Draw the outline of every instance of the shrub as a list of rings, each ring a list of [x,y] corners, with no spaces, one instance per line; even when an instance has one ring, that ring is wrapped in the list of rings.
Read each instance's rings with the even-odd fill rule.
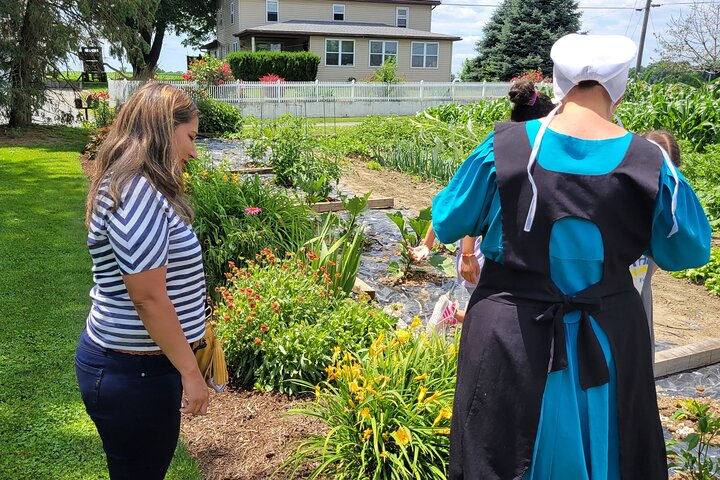
[[[239,262],[240,257],[251,259],[263,249],[267,247],[290,251],[295,251],[313,237],[312,212],[308,207],[298,204],[286,191],[262,184],[257,176],[241,182],[237,175],[232,175],[217,167],[213,167],[205,160],[191,162],[187,168],[186,187],[195,211],[194,227],[202,246],[204,266],[210,291],[223,283],[229,261]]]
[[[231,373],[240,383],[268,390],[275,389],[283,393],[296,394],[306,389],[296,381],[301,380],[314,385],[322,379],[325,367],[331,362],[334,348],[360,349],[366,347],[374,337],[391,326],[395,320],[369,304],[348,298],[334,286],[330,274],[322,268],[315,270],[310,263],[317,257],[313,252],[288,253],[279,259],[267,248],[244,268],[233,267],[226,287],[218,288],[222,297],[216,308],[218,334],[221,339]]]
[[[378,68],[373,76],[373,82],[394,83],[398,83],[402,80],[397,74],[397,63],[394,57],[393,57],[386,60],[383,65]]]
[[[338,480],[365,478],[382,479],[445,479],[449,445],[448,439],[457,364],[458,335],[448,341],[436,333],[428,337],[419,329],[420,321],[416,317],[410,328],[379,335],[368,349],[355,353],[337,351],[327,369],[327,378],[315,387],[316,399],[304,408],[290,412],[315,417],[326,421],[329,431],[328,435],[309,435],[299,443],[293,454],[284,465],[286,471],[296,471],[300,466],[310,465],[314,467],[308,478],[332,478]]]
[[[262,51],[260,52],[236,52],[229,54],[226,58],[235,77],[247,81],[257,81],[263,76],[269,74],[275,74],[289,81],[312,81],[316,78],[320,60],[318,56],[309,52],[276,52]]]
[[[233,105],[215,100],[211,98],[198,98],[197,105],[200,112],[200,118],[199,127],[201,132],[221,135],[239,132],[242,128],[242,116],[240,110]]]
[[[221,85],[235,79],[232,74],[228,64],[212,56],[208,56],[202,59],[192,62],[189,67],[186,73],[181,76],[184,80],[196,82],[199,86],[206,89],[211,86]]]

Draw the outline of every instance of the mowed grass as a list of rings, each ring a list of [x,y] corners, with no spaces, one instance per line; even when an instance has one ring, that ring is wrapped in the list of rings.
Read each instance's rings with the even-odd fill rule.
[[[73,356],[77,339],[83,328],[90,304],[88,294],[91,287],[91,263],[86,246],[86,230],[84,224],[84,205],[87,183],[79,164],[78,155],[87,139],[86,132],[78,129],[39,127],[21,133],[11,130],[12,139],[0,131],[0,479],[60,480],[65,479],[108,479],[101,443],[93,424],[86,414],[76,385]],[[202,479],[197,465],[181,444],[167,479]]]

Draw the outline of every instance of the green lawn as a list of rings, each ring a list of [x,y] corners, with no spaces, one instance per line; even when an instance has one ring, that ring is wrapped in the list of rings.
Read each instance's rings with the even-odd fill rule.
[[[73,363],[74,348],[89,309],[88,293],[91,286],[91,263],[85,244],[84,203],[87,184],[78,163],[78,153],[86,141],[86,133],[79,129],[39,127],[25,132],[21,137],[14,130],[10,139],[0,129],[0,479],[108,479],[100,441],[93,424],[85,413],[76,385]],[[168,479],[201,479],[197,465],[181,444]]]

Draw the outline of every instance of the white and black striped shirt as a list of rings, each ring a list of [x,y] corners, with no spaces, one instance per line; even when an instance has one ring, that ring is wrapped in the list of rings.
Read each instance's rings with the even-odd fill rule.
[[[167,266],[166,282],[168,294],[173,304],[188,342],[196,341],[204,336],[205,322],[205,281],[200,246],[195,232],[176,213],[161,193],[145,178],[138,176],[124,187],[119,208],[113,210],[114,202],[107,192],[108,178],[104,181],[98,193],[88,235],[88,245],[93,263],[93,276],[95,284],[90,293],[92,306],[87,322],[88,335],[94,341],[105,348],[138,351],[160,350],[147,332],[129,296],[121,276]]]

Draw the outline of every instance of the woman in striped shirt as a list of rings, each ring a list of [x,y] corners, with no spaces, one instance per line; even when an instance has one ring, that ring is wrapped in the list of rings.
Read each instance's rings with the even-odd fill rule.
[[[194,142],[198,128],[198,109],[185,92],[165,84],[149,83],[136,92],[123,106],[106,140],[99,150],[87,204],[88,244],[93,263],[92,307],[76,350],[75,367],[82,399],[102,438],[111,479],[163,479],[171,460],[179,437],[180,413],[205,414],[210,399],[191,346],[204,336],[205,282],[199,242],[191,226],[192,210],[183,195],[183,169],[188,160],[196,156]]]

